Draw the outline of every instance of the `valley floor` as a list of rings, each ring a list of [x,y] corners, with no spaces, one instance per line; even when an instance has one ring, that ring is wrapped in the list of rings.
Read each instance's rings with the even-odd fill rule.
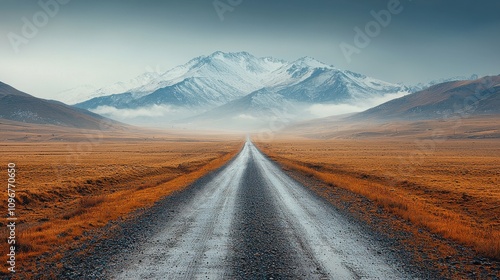
[[[500,188],[500,148],[497,140],[446,140],[434,141],[401,139],[397,140],[382,139],[314,140],[299,138],[278,138],[271,141],[257,142],[257,146],[272,159],[293,174],[301,174],[296,177],[339,208],[351,213],[375,228],[398,241],[405,249],[413,252],[412,260],[427,268],[439,270],[444,277],[494,279],[500,275]]]
[[[5,165],[9,162],[16,163],[17,238],[16,249],[17,279],[30,279],[30,275],[41,273],[48,279],[58,274],[57,270],[62,269],[66,251],[80,247],[104,227],[116,227],[116,223],[134,216],[164,197],[183,189],[200,177],[225,164],[241,149],[243,138],[238,136],[203,136],[174,134],[130,133],[117,134],[94,131],[84,134],[77,130],[52,130],[48,128],[35,134],[27,132],[25,138],[17,138],[24,133],[17,131],[11,135],[3,134],[11,140],[0,142],[0,153]],[[4,237],[8,235],[4,220],[0,234]],[[1,181],[7,181],[7,172],[0,174]],[[3,242],[1,246],[2,252],[7,252],[7,243]],[[46,270],[46,264],[56,264],[51,270]],[[6,264],[6,254],[2,254],[1,261]],[[7,278],[6,269],[2,270],[3,276]],[[102,234],[100,238],[111,238]]]
[[[390,275],[439,275],[446,279],[498,279],[500,274],[500,150],[497,139],[451,139],[432,141],[401,138],[312,140],[303,138],[276,138],[271,141],[255,141],[256,148],[248,142],[242,152],[243,137],[231,135],[157,135],[153,133],[126,133],[108,136],[41,130],[34,133],[12,132],[0,144],[0,152],[6,161],[16,163],[18,190],[16,195],[20,215],[18,223],[18,279],[27,279],[34,275],[45,275],[48,279],[63,275],[78,279],[83,270],[90,277],[96,276],[94,268],[100,265],[104,274],[119,278],[153,271],[146,266],[154,267],[159,255],[164,262],[172,261],[168,254],[187,251],[195,262],[188,261],[189,275],[217,272],[217,257],[230,268],[219,270],[222,274],[244,278],[249,275],[261,276],[268,272],[274,275],[332,277],[336,272],[351,276]],[[377,263],[373,267],[354,260],[345,252],[362,248],[369,253],[367,263]],[[346,227],[329,237],[331,224],[316,219],[322,215],[341,224],[332,227]],[[160,255],[154,241],[163,242],[176,250]],[[336,268],[326,265],[336,258],[342,259]],[[226,172],[226,180],[207,181]],[[106,259],[98,254],[99,248],[106,248]],[[302,250],[301,261],[290,255]],[[266,157],[278,163],[288,176],[275,164],[270,162]],[[405,259],[404,264],[393,262],[389,260]],[[281,256],[282,263],[275,263],[275,256]],[[359,245],[344,248],[345,242]],[[143,226],[150,226],[153,231],[145,232]],[[135,251],[130,255],[125,251],[132,247]],[[337,249],[323,253],[325,247]],[[0,235],[7,236],[5,226]],[[177,226],[164,228],[166,223]],[[204,266],[196,263],[209,262]],[[170,271],[182,274],[181,270]]]

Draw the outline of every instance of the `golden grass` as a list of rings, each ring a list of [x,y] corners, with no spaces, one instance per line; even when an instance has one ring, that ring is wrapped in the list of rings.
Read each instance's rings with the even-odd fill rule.
[[[435,120],[405,121],[391,121],[380,123],[375,122],[371,123],[369,119],[362,122],[350,122],[341,119],[337,116],[321,119],[317,119],[294,125],[280,132],[280,137],[287,136],[292,137],[301,136],[314,139],[362,139],[373,140],[377,138],[381,140],[394,139],[408,140],[409,138],[416,139],[500,139],[500,123],[498,115],[491,115],[489,116],[473,116]]]
[[[184,188],[205,174],[222,166],[239,151],[243,142],[240,137],[206,137],[202,140],[194,136],[166,137],[147,140],[135,138],[117,141],[104,138],[98,142],[88,142],[85,137],[73,142],[0,143],[0,153],[5,164],[12,162],[16,163],[17,173],[17,212],[19,216],[17,234],[17,244],[19,251],[17,261],[20,268],[36,270],[33,260],[46,252],[63,251],[85,241],[84,232],[106,225],[109,221],[127,218],[133,211],[149,207],[162,198]],[[0,175],[3,181],[7,180],[7,171]],[[1,246],[3,252],[7,252],[6,241]],[[1,260],[5,263],[7,254],[2,254]],[[0,234],[6,236],[5,225]],[[56,261],[54,256],[44,261]]]
[[[500,180],[500,147],[497,140],[453,140],[428,142],[404,140],[393,141],[389,140],[301,140],[279,139],[269,143],[257,143],[260,149],[285,167],[314,177],[329,184],[333,188],[342,188],[361,195],[367,198],[391,212],[409,221],[417,227],[424,227],[437,234],[473,248],[480,254],[500,260]]]

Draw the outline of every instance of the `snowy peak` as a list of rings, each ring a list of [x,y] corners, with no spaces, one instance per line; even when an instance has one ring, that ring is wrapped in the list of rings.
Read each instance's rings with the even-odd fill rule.
[[[246,91],[252,91],[264,86],[262,82],[262,77],[274,70],[282,66],[284,62],[280,63],[279,61],[265,58],[258,58],[246,52],[226,53],[218,51],[206,56],[200,56],[190,60],[188,63],[179,66],[160,74],[154,73],[142,75],[133,80],[136,82],[126,89],[122,84],[115,85],[121,87],[121,92],[128,92],[136,94],[150,93],[162,88],[174,85],[183,81],[188,78],[192,78],[196,77],[203,78],[210,78],[218,80],[224,80],[226,84],[235,87],[240,87]],[[112,92],[117,93],[114,89]],[[101,93],[101,96],[106,95]]]
[[[217,59],[225,60],[224,59],[228,60],[232,60],[251,59],[257,59],[256,57],[249,53],[244,51],[238,52],[227,52],[217,51],[206,57],[210,58]]]
[[[307,57],[303,57],[293,62],[292,65],[303,68],[319,68],[334,69],[334,67],[330,65],[328,65],[313,58],[306,56]]]
[[[220,52],[216,52],[206,57],[201,58],[199,63],[193,66],[193,68],[200,67],[212,67],[216,70],[223,72],[237,73],[248,72],[244,74],[262,75],[273,71],[282,66],[285,62],[277,60],[272,60],[264,58],[258,58],[246,52],[228,53]]]

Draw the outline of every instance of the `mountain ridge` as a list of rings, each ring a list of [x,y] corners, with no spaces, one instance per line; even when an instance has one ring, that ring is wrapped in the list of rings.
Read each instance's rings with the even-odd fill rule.
[[[69,106],[59,101],[40,99],[18,90],[7,84],[0,82],[0,119],[24,123],[41,124],[46,124],[67,127],[71,127],[83,129],[103,130],[124,127],[125,125],[86,110]]]
[[[496,76],[487,76],[475,80],[453,81],[441,83],[430,87],[424,90],[401,97],[354,115],[349,119],[358,120],[363,119],[386,120],[401,120],[408,119],[413,120],[436,119],[445,119],[454,116],[480,115],[495,114],[500,114],[500,75]]]

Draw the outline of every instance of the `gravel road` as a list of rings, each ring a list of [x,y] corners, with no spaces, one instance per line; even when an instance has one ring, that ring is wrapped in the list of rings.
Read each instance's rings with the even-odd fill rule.
[[[123,251],[112,258],[104,275],[112,279],[409,279],[397,260],[393,260],[381,253],[380,245],[367,233],[336,211],[332,206],[292,179],[258,150],[251,142],[247,141],[238,156],[208,179],[198,181],[189,196],[182,196],[183,202],[155,214],[162,223],[148,238],[138,240],[131,251]]]

